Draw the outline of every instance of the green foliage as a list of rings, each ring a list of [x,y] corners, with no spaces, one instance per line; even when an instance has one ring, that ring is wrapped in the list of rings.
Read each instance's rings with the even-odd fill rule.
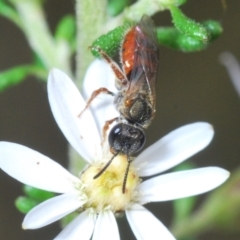
[[[17,209],[21,212],[25,214],[27,213],[33,208],[42,202],[49,199],[54,197],[55,195],[54,193],[39,189],[29,186],[25,185],[23,186],[23,190],[26,196],[22,196],[18,197],[15,201],[15,205]]]
[[[29,66],[23,65],[25,66],[19,66],[11,68],[11,69],[0,72],[0,92],[11,86],[15,85],[21,82],[26,78],[29,73]]]
[[[38,77],[46,79],[46,71],[40,67],[33,65],[20,65],[1,72],[0,73],[0,92],[10,87],[18,84],[25,80],[27,76],[32,75],[38,76]]]
[[[220,23],[216,21],[212,20],[206,20],[208,21],[204,21],[202,24],[207,30],[209,33],[210,38],[210,42],[217,39],[222,33],[223,31],[223,29]]]
[[[57,42],[62,42],[62,41],[66,42],[71,50],[71,53],[74,53],[76,50],[76,22],[75,17],[71,15],[67,15],[62,18],[58,24],[54,35]]]
[[[221,25],[219,22],[212,20],[205,21],[201,23],[198,23],[191,19],[185,16],[179,8],[172,5],[168,7],[172,15],[173,21],[175,27],[160,27],[156,29],[158,39],[160,44],[180,51],[187,52],[191,52],[204,50],[211,42],[215,40],[221,35],[223,30]],[[116,55],[123,38],[127,30],[132,24],[126,24],[113,30],[106,34],[101,36],[93,42],[92,46],[100,48],[110,56]],[[93,49],[92,53],[95,57],[99,57],[98,52]],[[184,3],[184,1],[179,1],[178,3],[179,5]]]
[[[168,27],[162,28],[164,27],[161,28],[157,28],[157,37],[161,45],[162,45],[173,48],[173,49],[178,50],[185,52],[191,52],[203,50],[209,45],[203,41],[187,35],[183,34],[179,31],[173,27]],[[209,43],[217,39],[221,34],[223,30],[219,22],[211,20],[210,20],[202,23],[202,24],[208,32],[209,39]]]
[[[92,43],[92,47],[96,47],[100,48],[110,56],[114,56],[118,52],[119,46],[127,30],[131,25],[128,23],[127,23],[122,26],[120,26],[111,31],[106,34],[101,36]],[[97,51],[93,50],[92,49],[92,54],[96,57],[100,57]]]
[[[39,204],[39,202],[33,199],[26,197],[21,196],[19,197],[15,200],[15,205],[18,210],[23,213],[26,214],[33,208]]]
[[[22,26],[21,20],[20,19],[15,9],[3,1],[0,1],[0,15],[1,15],[15,23],[15,24],[21,28]]]
[[[196,197],[187,197],[189,198],[185,198],[179,199],[174,201],[174,209],[175,221],[180,221],[184,219],[190,215],[194,206],[196,201]]]
[[[204,49],[207,45],[208,44],[203,43],[203,42],[191,37],[185,35],[181,33],[176,29],[173,27],[163,27],[157,29],[157,37],[159,41],[160,44],[174,49],[186,52],[197,51]]]
[[[222,185],[214,191],[209,194],[208,197],[201,206],[200,210],[202,215],[201,217],[207,219],[209,216],[209,221],[211,221],[209,225],[216,230],[234,232],[239,231],[240,217],[240,193],[239,189],[240,183],[240,168],[238,168],[232,172],[230,177],[227,182]]]
[[[34,42],[32,46],[33,52],[36,56],[32,64],[14,67],[10,69],[0,72],[0,92],[23,81],[30,74],[36,76],[42,80],[46,81],[47,77],[47,71],[54,66],[63,67],[64,64],[70,66],[71,55],[76,51],[76,21],[74,16],[70,15],[64,16],[58,23],[54,36],[52,36],[46,23],[41,24],[36,28],[36,24],[42,21],[46,21],[44,18],[40,17],[31,32],[25,25],[28,23],[28,18],[25,18],[26,15],[22,8],[19,8],[20,4],[18,0],[11,0],[11,5],[8,1],[0,0],[0,14],[13,22],[23,30],[30,43]],[[160,44],[180,51],[187,52],[199,51],[205,49],[209,43],[218,38],[222,32],[222,27],[218,22],[210,20],[200,24],[185,16],[177,6],[184,4],[187,0],[170,0],[161,2],[164,9],[170,10],[175,28],[171,27],[161,28],[157,28],[157,36]],[[92,54],[96,57],[100,57],[95,47],[100,48],[110,56],[113,56],[117,54],[122,41],[127,31],[134,23],[127,23],[101,36],[92,43]],[[134,1],[130,0],[108,0],[108,9],[109,15],[116,16],[125,10]],[[43,12],[43,4],[45,0],[33,0],[34,4],[30,0],[25,6],[35,12]],[[36,34],[31,34],[36,29],[41,29],[41,42]],[[37,16],[44,16],[44,14],[40,14]],[[59,57],[56,53],[61,53]],[[70,69],[70,67],[66,66],[66,69]],[[63,58],[67,60],[62,61]]]
[[[69,42],[73,41],[74,38],[75,40],[76,31],[76,27],[75,18],[71,15],[67,15],[62,18],[58,24],[55,33],[55,39],[58,40],[65,40]]]
[[[108,7],[107,9],[110,16],[115,16],[119,14],[123,11],[125,7],[129,6],[130,2],[132,1],[130,0],[109,0],[108,3]]]
[[[183,34],[206,43],[209,41],[209,35],[207,30],[204,26],[185,16],[180,9],[173,5],[169,7],[172,17],[172,20],[177,30],[178,30]]]
[[[41,202],[51,198],[55,196],[55,194],[51,192],[39,189],[26,185],[24,185],[23,188],[24,193],[29,197],[36,200]]]
[[[188,217],[191,213],[196,202],[197,197],[187,197],[189,198],[184,198],[176,200],[173,202],[174,208],[174,222],[180,222],[184,219]],[[178,171],[189,170],[195,168],[195,165],[190,162],[186,162],[181,164],[174,169],[174,171]]]

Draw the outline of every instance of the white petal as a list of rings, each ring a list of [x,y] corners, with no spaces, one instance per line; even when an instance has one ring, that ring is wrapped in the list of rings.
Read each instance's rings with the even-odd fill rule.
[[[100,212],[100,213],[97,219],[93,236],[92,240],[120,240],[120,238],[117,224],[113,212],[109,210],[105,210],[107,211]]]
[[[89,162],[93,162],[97,157],[101,156],[101,142],[99,134],[93,116],[88,108],[79,118],[79,115],[84,108],[85,108],[86,104],[80,93],[70,78],[66,74],[61,71],[57,69],[53,69],[50,73],[48,79],[48,95],[51,108],[53,114],[56,121],[58,125],[69,142],[81,156]]]
[[[220,59],[222,63],[223,64],[224,64],[227,70],[231,80],[236,90],[240,97],[240,66],[237,60],[232,54],[228,52],[225,52],[221,54]]]
[[[126,215],[129,223],[134,234],[137,239],[138,240],[160,240],[158,239],[167,240],[175,240],[174,236],[169,231],[153,214],[143,207],[137,204],[134,204],[130,209],[126,211]]]
[[[101,60],[95,59],[91,64],[88,68],[88,69],[85,75],[83,86],[84,93],[86,97],[90,97],[93,91],[101,87],[107,87],[110,91],[114,92],[118,92],[115,86],[115,81],[116,77],[111,68],[110,65],[103,60]]]
[[[204,122],[196,122],[198,123],[189,124],[179,128],[171,132],[167,135],[162,138],[144,151],[134,160],[133,164],[138,167],[140,167],[139,176],[148,176],[156,174],[165,171],[187,159],[198,152],[205,148],[211,141],[213,137],[214,133],[213,127],[209,124]]]
[[[101,60],[95,60],[89,67],[86,73],[85,78],[83,84],[83,91],[84,97],[87,101],[91,96],[91,94],[96,90],[103,87],[107,88],[110,92],[116,93],[117,91],[115,84],[115,76],[109,65],[105,61]],[[90,107],[95,118],[98,126],[99,132],[102,133],[103,125],[104,127],[105,122],[119,116],[119,112],[116,109],[113,102],[114,101],[114,97],[108,94],[101,94],[93,100]]]
[[[22,226],[25,229],[34,229],[42,227],[50,224],[58,220],[79,208],[80,207],[86,202],[86,198],[83,197],[81,198],[78,191],[75,191],[75,192],[63,194],[59,196],[50,199],[40,204],[34,208],[26,215],[24,220]]]
[[[139,191],[143,193],[139,200],[143,204],[148,202],[161,201],[165,201],[177,199],[191,196],[204,193],[213,189],[217,187],[227,180],[229,176],[229,172],[223,169],[216,167],[207,167],[193,170],[181,171],[162,175],[145,181],[139,185]]]
[[[0,142],[0,168],[12,177],[25,184],[41,189],[53,192],[63,193],[75,190],[75,186],[80,184],[80,180],[71,174],[59,164],[56,162],[38,152],[24,146],[18,144],[7,142]]]
[[[96,218],[96,214],[90,213],[90,211],[88,210],[82,213],[63,229],[62,232],[53,240],[90,240],[93,231]]]

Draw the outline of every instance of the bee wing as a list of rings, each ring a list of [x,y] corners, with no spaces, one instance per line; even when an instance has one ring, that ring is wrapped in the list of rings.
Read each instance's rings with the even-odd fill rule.
[[[158,46],[155,29],[152,19],[145,14],[140,21],[136,26],[136,48],[134,54],[134,63],[129,80],[129,87],[126,94],[130,96],[131,95],[140,92],[141,90],[148,93],[153,105],[153,109],[155,109],[155,83],[157,74],[159,59]]]

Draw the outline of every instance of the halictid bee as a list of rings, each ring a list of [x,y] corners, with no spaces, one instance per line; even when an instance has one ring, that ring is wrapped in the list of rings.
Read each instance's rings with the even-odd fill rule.
[[[117,79],[115,83],[118,92],[116,95],[103,87],[93,92],[91,97],[88,101],[85,109],[90,105],[93,99],[101,93],[106,93],[114,96],[114,105],[121,115],[117,118],[111,119],[104,124],[103,131],[103,138],[105,138],[107,129],[115,120],[117,123],[110,131],[108,139],[111,153],[113,153],[112,157],[93,179],[97,179],[107,168],[118,154],[123,154],[127,156],[128,163],[123,180],[122,192],[125,192],[127,178],[131,160],[130,156],[141,150],[141,149],[145,143],[145,138],[144,129],[150,125],[155,113],[155,83],[157,75],[159,59],[158,46],[154,24],[150,17],[144,15],[139,22],[126,31],[120,50],[120,58],[122,69],[101,49],[97,47],[90,47],[97,52],[109,64],[115,74]]]

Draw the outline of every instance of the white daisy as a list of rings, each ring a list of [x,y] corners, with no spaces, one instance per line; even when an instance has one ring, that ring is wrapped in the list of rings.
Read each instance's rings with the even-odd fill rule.
[[[200,122],[187,125],[179,128],[164,137],[141,153],[133,162],[130,168],[126,185],[126,193],[122,193],[123,176],[127,165],[127,158],[121,155],[116,157],[104,173],[96,179],[93,178],[105,162],[112,156],[107,147],[101,147],[101,128],[106,120],[116,117],[118,113],[113,108],[112,99],[107,99],[103,107],[102,100],[107,98],[99,96],[91,106],[98,109],[94,111],[94,118],[89,108],[79,118],[79,114],[86,104],[83,98],[71,80],[60,70],[55,69],[50,72],[48,83],[48,92],[50,105],[56,121],[68,141],[86,161],[89,165],[78,176],[74,176],[57,163],[40,153],[15,143],[0,142],[0,166],[6,173],[25,184],[38,188],[62,194],[44,202],[31,210],[26,216],[23,222],[23,229],[36,229],[47,225],[61,218],[74,211],[80,212],[78,216],[54,239],[75,240],[73,239],[89,240],[92,236],[92,240],[120,240],[117,224],[115,218],[120,212],[125,212],[133,232],[138,240],[160,239],[167,240],[175,239],[163,224],[150,212],[141,205],[151,202],[172,200],[203,193],[217,187],[227,179],[229,174],[226,170],[216,167],[209,167],[161,175],[142,182],[140,177],[150,176],[165,171],[187,159],[207,146],[210,142],[214,133],[212,126],[208,123]],[[101,86],[109,86],[110,90],[114,91],[114,77],[109,68],[104,62],[96,60],[90,67],[86,75],[84,86],[86,95]],[[108,79],[112,85],[107,84]]]

